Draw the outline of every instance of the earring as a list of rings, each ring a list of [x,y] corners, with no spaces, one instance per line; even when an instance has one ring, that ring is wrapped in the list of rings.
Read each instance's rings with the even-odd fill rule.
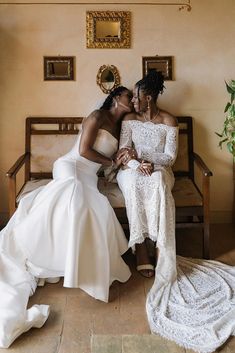
[[[150,108],[150,105],[148,100],[147,106],[147,110],[151,109]]]
[[[117,99],[116,101],[115,99],[114,108],[117,109],[118,105]]]

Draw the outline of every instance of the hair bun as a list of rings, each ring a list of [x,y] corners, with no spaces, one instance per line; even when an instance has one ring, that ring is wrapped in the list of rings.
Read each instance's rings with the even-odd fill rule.
[[[136,86],[147,94],[151,95],[156,100],[160,92],[161,95],[165,87],[164,86],[164,77],[161,71],[158,71],[154,69],[153,69],[148,72],[148,73],[144,78],[136,83]]]

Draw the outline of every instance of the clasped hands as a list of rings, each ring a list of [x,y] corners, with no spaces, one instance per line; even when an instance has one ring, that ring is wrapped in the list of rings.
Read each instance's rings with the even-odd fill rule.
[[[115,162],[118,167],[122,165],[125,166],[126,166],[131,159],[134,159],[140,162],[140,164],[137,169],[140,172],[144,175],[146,176],[150,176],[152,173],[154,168],[152,163],[141,159],[140,161],[138,158],[137,153],[135,149],[134,148],[130,148],[126,147],[125,148],[121,148],[117,153],[115,157]]]

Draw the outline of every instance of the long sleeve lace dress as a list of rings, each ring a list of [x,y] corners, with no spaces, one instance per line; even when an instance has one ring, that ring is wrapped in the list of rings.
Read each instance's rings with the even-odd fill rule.
[[[130,228],[130,237],[129,246],[133,246],[137,243],[141,243],[147,236],[155,241],[159,251],[154,284],[149,292],[147,297],[146,308],[151,331],[168,339],[173,340],[181,346],[203,353],[208,353],[212,352],[226,341],[230,335],[235,335],[235,268],[215,261],[209,261],[185,258],[176,256],[175,243],[175,208],[171,190],[175,181],[171,169],[177,154],[177,144],[178,128],[150,122],[142,122],[135,120],[123,121],[120,142],[120,148],[134,146],[139,158],[147,160],[154,163],[154,171],[151,176],[144,176],[136,170],[138,166],[137,160],[132,162],[129,169],[120,170],[117,176],[118,183],[124,195]]]

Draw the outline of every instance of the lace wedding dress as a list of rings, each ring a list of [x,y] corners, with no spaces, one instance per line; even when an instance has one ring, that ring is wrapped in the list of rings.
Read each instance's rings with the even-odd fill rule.
[[[129,268],[120,256],[128,249],[126,238],[113,210],[106,197],[97,190],[97,172],[101,165],[79,156],[79,150],[80,134],[76,143],[70,152],[56,161],[53,168],[53,180],[48,184],[28,194],[21,200],[18,208],[6,227],[0,232],[0,291],[1,295],[0,308],[0,347],[8,347],[18,335],[32,327],[41,327],[48,317],[49,309],[46,305],[35,305],[27,311],[28,296],[33,293],[37,283],[36,278],[42,278],[64,276],[64,287],[78,287],[82,289],[94,298],[107,302],[111,283],[115,280],[122,282],[127,281],[131,274]],[[118,142],[108,131],[100,129],[93,148],[104,155],[109,157],[117,150]]]
[[[208,353],[212,352],[226,341],[230,335],[235,335],[235,268],[215,261],[198,260],[176,256],[175,243],[175,207],[171,191],[174,179],[171,169],[177,154],[177,142],[178,128],[167,126],[163,124],[144,123],[136,120],[123,121],[120,142],[120,147],[135,147],[139,158],[154,162],[154,173],[150,176],[144,176],[137,171],[138,161],[129,162],[130,169],[120,170],[117,176],[118,183],[124,195],[130,227],[130,237],[129,246],[143,242],[145,237],[149,237],[156,242],[159,252],[154,283],[147,297],[146,308],[151,331],[177,343],[185,348],[189,348],[201,353]]]

